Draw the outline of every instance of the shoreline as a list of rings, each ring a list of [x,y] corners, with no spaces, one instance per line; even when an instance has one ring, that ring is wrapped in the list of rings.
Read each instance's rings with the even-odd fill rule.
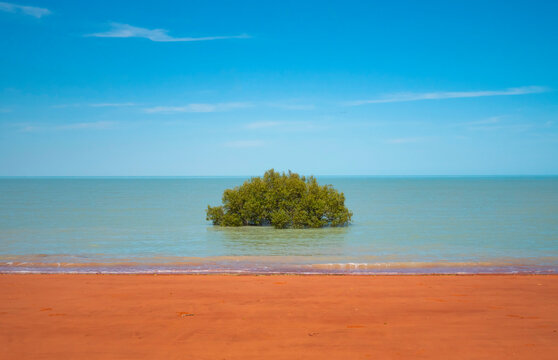
[[[88,359],[110,358],[285,359],[299,358],[312,359],[376,358],[481,359],[507,358],[522,359],[553,359],[558,350],[558,275],[507,274],[467,275],[292,275],[212,274],[198,275],[153,274],[1,274],[0,320],[0,358],[47,359],[62,357]]]
[[[427,276],[480,275],[558,275],[557,267],[524,268],[510,267],[486,268],[479,267],[463,268],[452,268],[448,267],[438,268],[434,267],[416,268],[406,268],[360,269],[333,270],[295,269],[284,268],[270,269],[190,269],[164,268],[126,268],[88,267],[71,268],[63,267],[0,267],[0,275],[18,274],[23,275],[65,275],[170,275],[277,275],[326,276],[330,275],[343,276]]]
[[[216,277],[220,276],[227,277],[245,276],[260,277],[286,276],[301,277],[354,277],[358,278],[363,277],[461,277],[524,277],[558,277],[557,273],[529,273],[525,272],[521,273],[409,273],[312,273],[291,273],[271,272],[265,273],[243,272],[222,272],[190,273],[156,273],[158,272],[142,273],[131,272],[127,273],[105,273],[99,272],[83,273],[61,272],[56,273],[40,272],[33,273],[21,272],[0,272],[0,277],[3,276],[105,276],[109,277],[126,276],[137,276],[142,277],[159,276],[196,277],[211,276]]]
[[[9,275],[23,276],[28,275],[36,275],[53,276],[57,275],[80,276],[177,276],[292,276],[315,277],[326,276],[349,277],[417,277],[440,276],[450,277],[453,276],[467,276],[471,277],[476,276],[558,276],[558,272],[474,272],[418,273],[383,272],[371,273],[356,273],[352,272],[340,273],[331,273],[289,272],[254,272],[250,271],[226,272],[129,272],[98,272],[94,271],[88,272],[50,272],[38,271],[34,272],[28,271],[0,271],[0,276]]]
[[[466,260],[429,261],[413,260],[399,260],[375,256],[350,257],[340,256],[222,256],[200,257],[164,256],[142,257],[110,257],[103,255],[74,255],[60,254],[56,255],[34,254],[29,255],[0,255],[0,273],[48,273],[55,274],[59,273],[124,274],[132,273],[141,274],[228,274],[232,273],[257,274],[307,274],[388,275],[487,274],[558,274],[558,260],[557,256],[515,258],[501,258]]]

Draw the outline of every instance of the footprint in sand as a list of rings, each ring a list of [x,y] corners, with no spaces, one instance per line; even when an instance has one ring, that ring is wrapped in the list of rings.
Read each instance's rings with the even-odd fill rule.
[[[531,316],[524,316],[512,314],[508,314],[507,316],[511,318],[524,319],[540,319],[539,317]]]
[[[193,313],[183,312],[177,312],[178,315],[182,318],[189,316],[194,316],[194,314]]]

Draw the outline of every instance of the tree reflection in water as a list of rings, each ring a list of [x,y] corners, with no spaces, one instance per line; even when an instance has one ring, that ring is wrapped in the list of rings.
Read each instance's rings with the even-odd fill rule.
[[[312,229],[275,229],[271,227],[252,226],[238,227],[220,227],[208,227],[208,235],[211,241],[219,241],[228,254],[234,256],[250,255],[263,256],[328,256],[341,254],[344,246],[346,236],[349,231],[349,227],[343,227]]]

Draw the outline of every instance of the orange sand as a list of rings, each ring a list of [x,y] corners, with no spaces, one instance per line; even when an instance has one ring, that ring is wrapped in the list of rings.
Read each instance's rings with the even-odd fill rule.
[[[0,359],[313,359],[556,359],[558,355],[558,276],[307,276],[155,275],[0,275]]]

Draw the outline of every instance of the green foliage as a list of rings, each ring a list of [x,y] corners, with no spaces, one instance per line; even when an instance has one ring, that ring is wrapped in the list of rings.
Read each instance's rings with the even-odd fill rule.
[[[225,190],[222,198],[223,206],[207,207],[207,220],[211,220],[214,225],[229,226],[255,226],[272,225],[277,228],[318,228],[328,226],[343,226],[349,224],[352,214],[344,205],[344,194],[337,191],[330,185],[320,186],[314,177],[302,177],[295,173],[279,173],[271,169],[266,172],[263,177],[255,177],[245,182],[242,186]]]

